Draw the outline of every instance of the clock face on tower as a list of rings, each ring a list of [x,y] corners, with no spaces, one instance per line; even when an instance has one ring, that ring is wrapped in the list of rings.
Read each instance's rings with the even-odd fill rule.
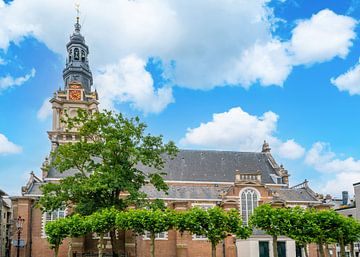
[[[69,90],[69,100],[79,100],[77,101],[81,100],[81,90]]]

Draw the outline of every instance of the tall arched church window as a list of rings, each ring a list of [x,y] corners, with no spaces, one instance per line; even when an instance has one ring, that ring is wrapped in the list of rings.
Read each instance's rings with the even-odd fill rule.
[[[249,220],[249,219],[252,214],[254,210],[258,205],[258,193],[254,190],[249,188],[242,191],[241,196],[241,213],[244,225],[245,224],[247,224]]]
[[[81,50],[81,61],[84,62],[85,62],[85,51],[83,50]]]
[[[74,50],[74,60],[79,60],[79,50],[80,49],[76,48]]]

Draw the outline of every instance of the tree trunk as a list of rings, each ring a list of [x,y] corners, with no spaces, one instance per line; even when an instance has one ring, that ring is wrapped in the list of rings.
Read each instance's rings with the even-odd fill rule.
[[[325,254],[323,244],[322,242],[319,242],[318,245],[320,256],[321,257],[326,257]]]
[[[304,248],[305,257],[309,257],[308,253],[307,244],[305,244],[303,248]]]
[[[346,257],[345,252],[345,246],[343,238],[341,237],[339,241],[340,247],[340,256],[342,257]]]
[[[212,249],[212,257],[216,257],[216,244],[215,243],[211,243]]]
[[[278,257],[277,241],[277,236],[274,235],[273,238],[273,255],[274,257]]]
[[[135,244],[135,257],[138,257],[137,248],[137,233],[134,233],[134,236],[135,240],[134,238],[135,242],[134,241]]]
[[[326,243],[325,246],[326,252],[326,256],[331,256],[330,253],[329,245]]]
[[[355,251],[354,247],[354,243],[352,241],[350,244],[350,255],[351,257],[355,257],[355,256],[354,249]]]
[[[150,246],[151,257],[155,257],[155,234],[153,233],[151,233],[150,238],[151,239]]]
[[[103,257],[104,241],[103,239],[104,235],[105,234],[101,233],[100,236],[98,244],[98,257]]]
[[[59,244],[58,246],[55,246],[54,251],[54,257],[58,257],[59,248]]]
[[[72,257],[72,238],[69,239],[68,248],[68,257]]]
[[[120,254],[117,243],[116,238],[116,230],[111,230],[110,233],[111,243],[112,247],[112,251],[113,257],[118,257],[119,253]]]

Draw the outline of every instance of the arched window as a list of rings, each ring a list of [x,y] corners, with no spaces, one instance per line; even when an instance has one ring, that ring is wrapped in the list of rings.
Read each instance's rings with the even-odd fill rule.
[[[79,60],[79,50],[80,49],[76,48],[74,50],[74,60]]]
[[[252,214],[254,209],[258,206],[258,195],[256,191],[252,189],[249,188],[242,191],[241,196],[241,212],[244,225],[245,224],[247,224],[249,219]]]
[[[81,50],[81,61],[84,62],[85,62],[85,51],[83,50]]]
[[[72,60],[72,49],[70,49],[69,52],[69,62],[73,61]]]

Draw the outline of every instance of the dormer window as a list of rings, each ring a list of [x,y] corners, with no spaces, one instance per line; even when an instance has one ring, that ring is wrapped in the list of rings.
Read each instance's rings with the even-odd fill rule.
[[[81,61],[84,62],[85,62],[85,52],[83,49],[81,52]]]
[[[74,50],[74,60],[79,60],[79,50],[80,49],[76,48]]]

